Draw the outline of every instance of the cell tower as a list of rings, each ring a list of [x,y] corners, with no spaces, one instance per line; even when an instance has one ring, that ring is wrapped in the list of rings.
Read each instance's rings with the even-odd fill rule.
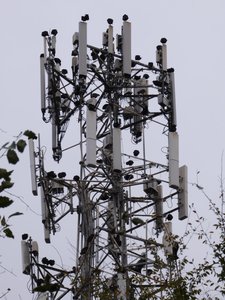
[[[66,173],[47,172],[44,167],[44,154],[39,143],[36,153],[33,140],[29,140],[33,195],[41,195],[42,219],[46,244],[50,243],[52,234],[56,233],[59,222],[70,213],[74,214],[74,218],[77,223],[76,265],[69,270],[61,270],[54,267],[54,262],[46,258],[39,262],[36,243],[26,236],[22,240],[23,256],[23,273],[31,275],[33,291],[38,293],[38,299],[61,299],[70,293],[72,299],[86,300],[109,299],[119,300],[144,299],[143,295],[150,289],[153,294],[157,294],[164,283],[162,267],[157,272],[153,252],[163,251],[166,262],[171,261],[176,253],[175,241],[171,242],[172,230],[172,213],[178,211],[179,220],[187,219],[188,211],[187,188],[187,166],[179,167],[179,154],[176,109],[174,69],[167,67],[167,39],[161,38],[161,44],[156,47],[156,63],[142,63],[140,55],[131,56],[131,25],[126,14],[122,17],[121,33],[114,35],[113,19],[107,19],[108,26],[102,36],[102,45],[98,47],[89,45],[87,41],[87,24],[90,16],[84,15],[79,23],[79,30],[73,34],[72,62],[71,73],[61,67],[61,61],[56,55],[56,42],[57,30],[43,31],[44,51],[40,56],[41,72],[41,109],[44,121],[51,123],[53,159],[59,162],[64,151],[63,140],[71,119],[75,117],[77,141],[72,147],[79,149],[80,155],[78,159],[80,170],[72,179],[68,179]],[[58,208],[64,206],[63,214]],[[170,200],[170,209],[166,204]],[[70,283],[66,285],[68,278]]]

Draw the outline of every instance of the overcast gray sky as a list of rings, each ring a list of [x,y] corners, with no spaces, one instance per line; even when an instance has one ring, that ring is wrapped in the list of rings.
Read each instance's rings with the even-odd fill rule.
[[[70,67],[72,34],[77,30],[81,15],[88,13],[90,17],[88,24],[88,43],[93,45],[100,46],[102,33],[107,27],[107,18],[113,18],[116,32],[120,31],[122,14],[126,13],[132,23],[132,54],[141,54],[144,62],[155,61],[155,48],[162,37],[166,37],[168,41],[168,65],[175,68],[178,124],[178,129],[180,136],[180,158],[181,164],[187,164],[189,168],[189,179],[190,183],[196,182],[196,173],[199,169],[199,183],[205,187],[209,196],[217,200],[219,196],[219,180],[221,165],[221,155],[225,147],[225,120],[224,116],[225,108],[224,72],[225,64],[225,0],[183,0],[106,1],[98,0],[94,1],[50,0],[10,0],[1,2],[0,19],[1,45],[0,52],[1,104],[0,133],[2,144],[5,140],[10,140],[21,131],[29,129],[41,134],[42,145],[50,146],[50,127],[42,122],[40,108],[39,56],[43,49],[41,31],[55,28],[59,31],[57,50],[63,64],[66,68]],[[20,239],[22,233],[27,232],[35,239],[42,240],[43,235],[40,217],[40,207],[39,198],[32,197],[30,185],[28,150],[21,159],[20,165],[16,167],[14,178],[16,183],[14,193],[22,198],[26,205],[17,199],[12,210],[24,211],[24,216],[13,220],[16,237],[13,241],[1,241],[0,260],[3,266],[13,273],[5,272],[0,275],[0,296],[9,286],[12,291],[3,299],[33,299],[27,290],[28,277],[21,274]],[[208,209],[205,198],[190,184],[190,201],[195,203],[201,215],[208,215]],[[62,231],[53,243],[59,250],[61,238],[70,239],[74,232]],[[65,264],[70,264],[74,253],[68,244],[63,251],[66,257]],[[42,257],[48,251],[60,260],[56,250],[51,246],[42,245]],[[51,157],[50,147],[47,154]],[[185,227],[185,221],[181,226]]]

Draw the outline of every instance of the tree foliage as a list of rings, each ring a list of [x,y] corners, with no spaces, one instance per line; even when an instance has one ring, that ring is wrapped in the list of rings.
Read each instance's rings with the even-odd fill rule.
[[[8,170],[4,168],[0,168],[0,237],[14,238],[13,232],[10,228],[9,221],[11,217],[22,215],[22,212],[16,212],[12,214],[7,217],[1,214],[1,210],[6,208],[12,205],[14,201],[9,197],[7,191],[11,189],[14,185],[11,177],[14,170]],[[21,133],[16,137],[14,141],[10,143],[8,142],[0,147],[0,158],[2,159],[6,158],[9,165],[16,165],[19,160],[19,155],[24,152],[27,144],[25,140],[21,137],[23,135],[29,138],[33,138],[33,139],[37,138],[35,134],[32,131],[26,130],[23,134]]]

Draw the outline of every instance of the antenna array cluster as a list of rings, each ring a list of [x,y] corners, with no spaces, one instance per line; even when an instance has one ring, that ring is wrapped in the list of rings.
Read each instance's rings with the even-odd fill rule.
[[[174,245],[171,241],[172,229],[171,214],[177,210],[180,221],[188,217],[187,185],[187,166],[179,166],[179,144],[177,128],[174,69],[167,67],[167,42],[165,38],[161,38],[161,44],[156,47],[156,63],[143,63],[139,54],[132,58],[131,47],[131,25],[126,14],[124,16],[120,34],[114,35],[113,19],[107,19],[108,26],[102,36],[102,47],[90,46],[87,41],[87,22],[89,18],[86,14],[79,23],[79,30],[73,34],[72,62],[71,73],[61,67],[61,60],[56,57],[56,41],[57,31],[43,32],[44,52],[40,57],[41,67],[41,109],[44,122],[51,122],[53,159],[60,162],[63,151],[63,139],[71,118],[75,115],[79,134],[76,146],[80,151],[79,165],[81,170],[71,179],[67,179],[65,173],[56,175],[53,171],[47,172],[44,167],[44,156],[40,149],[35,154],[33,142],[30,142],[32,185],[33,194],[38,195],[38,185],[41,192],[42,214],[46,242],[50,243],[50,235],[56,233],[60,220],[70,213],[77,215],[77,252],[71,291],[74,298],[82,300],[105,299],[100,297],[102,291],[96,292],[96,278],[105,283],[114,293],[110,292],[110,299],[141,299],[142,285],[132,281],[133,276],[141,276],[143,282],[151,280],[151,270],[154,264],[151,248],[156,247],[160,251],[163,247],[167,259],[174,254]],[[151,129],[154,125],[160,128],[166,151],[161,151],[162,145],[158,149],[158,161],[151,160],[151,145],[160,143],[160,138],[151,141]],[[63,285],[58,285],[58,289],[55,293],[51,292],[51,299],[61,299],[58,293],[62,290],[64,296]],[[152,234],[159,238],[163,234],[163,243],[152,243]],[[160,270],[153,280],[162,282]],[[66,207],[63,214],[59,214],[58,205]],[[172,208],[168,208],[167,201],[171,201]]]

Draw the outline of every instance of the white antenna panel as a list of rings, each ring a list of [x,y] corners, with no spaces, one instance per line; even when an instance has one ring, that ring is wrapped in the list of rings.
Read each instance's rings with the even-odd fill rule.
[[[61,67],[60,63],[56,63],[55,66],[55,70],[59,72],[60,72]],[[57,96],[61,95],[60,94],[60,92],[55,92],[59,94]]]
[[[173,253],[172,246],[173,242],[172,235],[172,222],[165,222],[164,225],[164,231],[163,240],[162,242],[164,247],[164,251],[166,256],[174,254]]]
[[[57,148],[57,128],[55,122],[55,114],[53,114],[52,121],[52,148],[54,152]]]
[[[45,59],[44,54],[41,54],[40,59],[40,79],[41,95],[41,110],[42,112],[45,111],[46,107],[45,102],[45,92],[46,88],[45,83],[45,65],[44,67]]]
[[[45,36],[43,36],[43,42],[44,46],[43,44],[44,48],[43,46],[44,50],[44,63],[46,61],[47,53],[47,40]]]
[[[41,205],[42,219],[42,223],[45,223],[46,220],[48,215],[47,213],[47,209],[46,204],[45,196],[42,185],[41,188]]]
[[[172,188],[178,189],[179,187],[179,137],[177,132],[169,132],[168,139],[168,147],[169,167],[169,186]]]
[[[171,101],[173,113],[172,114],[172,124],[175,126],[177,126],[176,108],[176,103],[175,86],[175,78],[174,71],[173,69],[170,73],[169,71],[169,75],[171,87]]]
[[[32,253],[36,256],[38,256],[39,252],[39,250],[38,243],[36,241],[32,241],[31,247],[32,249]]]
[[[36,171],[35,158],[34,145],[34,141],[33,139],[29,139],[28,141],[29,145],[29,149],[30,163],[31,180],[32,190],[33,195],[37,196],[38,195],[37,186]]]
[[[179,171],[180,179],[180,186],[178,196],[178,216],[179,220],[183,220],[187,218],[188,216],[188,169],[186,165],[185,165],[181,167],[180,167]]]
[[[47,222],[48,224],[48,220],[47,219],[44,225],[44,238],[46,243],[50,243],[51,242],[50,239],[50,232]]]
[[[72,41],[73,45],[78,44],[79,40],[79,34],[80,33],[76,32],[73,34]]]
[[[106,136],[103,140],[103,148],[109,150],[113,149],[112,148],[112,136],[113,135],[110,134],[106,135]]]
[[[144,182],[144,186],[143,188],[145,193],[149,194],[150,195],[157,196],[158,194],[158,181],[156,179],[152,178],[148,179],[150,180],[146,180],[145,184]]]
[[[27,242],[23,240],[21,242],[21,246],[22,262],[22,270],[23,274],[29,275],[30,273],[30,263],[31,263],[30,261],[29,246],[28,242]]]
[[[75,55],[73,58],[72,56],[72,67],[74,68],[78,66],[78,59]]]
[[[130,76],[131,74],[131,23],[129,22],[124,21],[123,23],[122,32],[122,45],[123,63],[123,74],[126,75]]]
[[[51,48],[54,50],[56,49],[56,37],[54,34],[51,39],[52,43],[51,47],[52,46]]]
[[[86,145],[87,149],[86,154],[86,162],[87,166],[94,167],[96,166],[96,129],[97,123],[96,116],[96,112],[95,107],[94,109],[90,109],[88,108],[88,104],[90,104],[92,108],[93,106],[94,108],[96,104],[96,100],[97,99],[93,98],[88,101],[87,102],[87,109],[86,122],[87,127],[86,138]]]
[[[87,23],[83,22],[79,22],[79,75],[81,76],[85,76],[86,78],[87,72]]]
[[[156,62],[158,65],[161,61],[161,49],[156,48]]]
[[[37,298],[37,300],[48,300],[49,299],[48,294],[47,292],[43,293],[40,293]]]
[[[113,170],[119,172],[121,172],[122,167],[121,156],[121,129],[116,127],[114,127],[113,130]]]
[[[113,36],[113,26],[111,25],[109,25],[108,30],[108,53],[114,53],[114,49]]]
[[[118,288],[118,297],[117,299],[125,300],[127,299],[126,284],[126,279],[124,274],[123,273],[119,273],[117,274],[118,278],[117,280]]]
[[[165,71],[167,70],[167,46],[168,45],[164,44],[162,46],[162,70]]]
[[[107,32],[103,32],[102,35],[102,44],[103,46],[107,46],[108,44],[108,36]]]

